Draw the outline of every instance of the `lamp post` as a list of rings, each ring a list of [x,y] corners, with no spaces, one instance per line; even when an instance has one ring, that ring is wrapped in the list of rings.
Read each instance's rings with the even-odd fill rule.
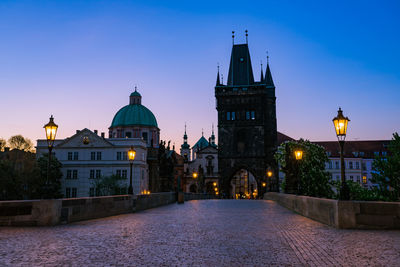
[[[300,168],[299,163],[302,159],[303,155],[303,151],[298,149],[294,151],[294,153],[296,161],[296,176],[297,190],[297,194],[301,194],[300,189]]]
[[[333,120],[335,130],[338,140],[340,146],[340,150],[341,172],[341,178],[340,199],[343,200],[349,200],[349,189],[347,185],[345,177],[344,155],[344,147],[347,130],[347,126],[349,121],[348,117],[344,117],[343,112],[340,107],[337,115]]]
[[[130,184],[128,190],[128,194],[134,195],[133,194],[132,177],[132,172],[133,162],[135,158],[136,152],[133,148],[133,146],[131,146],[131,147],[128,151],[128,157],[130,164]]]
[[[48,123],[43,127],[45,130],[47,143],[48,145],[48,152],[49,150],[48,157],[47,175],[46,182],[46,191],[48,190],[49,182],[50,165],[51,159],[51,155],[58,127],[58,125],[54,123],[54,119],[52,115],[51,116]]]

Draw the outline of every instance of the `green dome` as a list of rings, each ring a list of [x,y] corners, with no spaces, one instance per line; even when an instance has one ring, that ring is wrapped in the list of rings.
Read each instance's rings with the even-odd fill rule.
[[[112,124],[110,128],[120,126],[132,126],[137,125],[158,127],[156,119],[152,112],[144,106],[139,104],[129,105],[125,106],[118,111],[114,117]],[[135,93],[139,94],[140,93],[134,92]]]
[[[141,97],[140,93],[139,93],[136,91],[133,92],[133,94],[132,92],[130,96],[132,97],[133,96],[137,96]]]

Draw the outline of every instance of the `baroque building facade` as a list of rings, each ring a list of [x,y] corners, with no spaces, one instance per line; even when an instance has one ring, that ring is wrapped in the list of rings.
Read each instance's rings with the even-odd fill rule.
[[[96,182],[100,177],[115,175],[120,178],[119,183],[125,188],[129,187],[130,165],[127,155],[128,150],[132,147],[136,152],[132,170],[133,190],[134,194],[140,194],[146,191],[157,191],[159,168],[158,150],[159,146],[159,130],[156,119],[153,113],[141,103],[142,98],[135,88],[129,99],[129,104],[121,108],[115,115],[109,128],[109,137],[106,138],[104,132],[99,136],[97,130],[92,131],[88,129],[79,130],[72,136],[68,138],[55,140],[53,151],[54,155],[62,164],[62,172],[63,176],[61,181],[63,197],[87,197],[96,195]],[[46,140],[37,140],[37,157],[48,152]]]

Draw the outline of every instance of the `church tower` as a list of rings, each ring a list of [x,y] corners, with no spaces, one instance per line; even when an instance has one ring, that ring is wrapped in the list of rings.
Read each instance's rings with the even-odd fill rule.
[[[268,61],[265,76],[261,73],[261,81],[255,81],[247,41],[247,30],[246,33],[246,44],[233,44],[231,55],[227,85],[221,84],[218,71],[215,89],[216,104],[218,113],[218,160],[221,188],[225,196],[234,196],[233,182],[240,173],[245,173],[247,188],[238,190],[236,185],[236,192],[252,194],[256,186],[259,196],[267,189],[262,186],[266,183],[269,190],[278,190],[278,172],[276,163],[273,157],[277,147],[277,132],[275,88]],[[272,177],[267,177],[267,171],[273,171]],[[250,189],[250,181],[254,183]]]
[[[190,157],[190,146],[187,141],[188,141],[188,139],[186,131],[186,123],[185,125],[185,130],[183,138],[183,144],[181,146],[180,153],[182,157],[184,157],[185,162],[187,162],[191,160]]]

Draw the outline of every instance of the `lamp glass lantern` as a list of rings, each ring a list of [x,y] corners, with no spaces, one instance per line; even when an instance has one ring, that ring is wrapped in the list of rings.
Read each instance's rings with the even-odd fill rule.
[[[272,177],[273,173],[273,172],[269,170],[268,172],[267,170],[267,175],[268,177]]]
[[[56,135],[58,127],[58,125],[54,123],[54,119],[52,115],[51,116],[49,121],[46,125],[45,124],[43,128],[45,128],[46,136],[47,141],[48,145],[49,148],[53,147],[54,142]]]
[[[303,151],[301,150],[295,150],[294,152],[296,160],[301,160],[303,156]]]
[[[136,152],[133,148],[132,146],[128,151],[128,157],[129,161],[133,161],[135,158]]]
[[[195,180],[198,176],[198,173],[197,172],[193,172],[193,174],[192,175]]]
[[[348,117],[343,116],[343,112],[340,107],[337,115],[334,119],[333,117],[333,121],[335,129],[336,134],[339,141],[344,141],[346,137],[347,131],[348,122],[350,121]]]

